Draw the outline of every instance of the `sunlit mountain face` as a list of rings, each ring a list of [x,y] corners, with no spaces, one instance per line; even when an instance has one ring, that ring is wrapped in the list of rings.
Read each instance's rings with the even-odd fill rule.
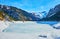
[[[36,21],[41,19],[35,16],[35,15],[25,11],[21,9],[19,9],[15,7],[3,5],[0,5],[0,11],[2,11],[1,14],[3,12],[2,16],[4,14],[5,14],[5,18],[8,20],[12,20],[19,21]]]

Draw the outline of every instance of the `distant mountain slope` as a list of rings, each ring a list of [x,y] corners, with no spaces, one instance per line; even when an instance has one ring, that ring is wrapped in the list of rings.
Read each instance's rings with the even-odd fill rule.
[[[60,21],[60,4],[59,4],[54,7],[55,8],[50,9],[46,17],[47,18],[40,19],[43,21]]]
[[[32,14],[25,11],[21,9],[19,9],[15,7],[3,5],[0,5],[0,11],[3,11],[3,13],[2,16],[4,13],[4,19],[10,21],[8,20],[19,21],[37,21],[41,19],[39,18],[38,18]],[[2,12],[1,12],[1,13],[2,13]]]

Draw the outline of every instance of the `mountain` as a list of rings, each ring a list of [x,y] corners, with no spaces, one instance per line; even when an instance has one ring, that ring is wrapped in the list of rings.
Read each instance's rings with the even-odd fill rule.
[[[38,18],[34,15],[21,9],[15,7],[3,5],[0,5],[0,13],[3,13],[1,14],[0,15],[3,15],[1,16],[0,17],[3,18],[4,20],[13,21],[11,20],[16,21],[37,21],[41,19],[39,18]]]
[[[41,19],[41,21],[60,21],[60,4],[59,4],[54,7],[55,8],[50,9],[46,17],[46,18]]]
[[[34,14],[36,13],[31,13],[18,8],[12,6],[0,5],[0,20],[15,21],[60,21],[60,4],[57,5],[53,8],[50,9],[48,13],[48,15],[46,11],[44,11],[40,13],[37,15]]]
[[[44,12],[41,12],[44,19],[47,15],[47,12],[46,11],[42,11]]]
[[[46,17],[47,16],[47,12],[45,11],[41,12],[36,12],[35,15],[36,17],[41,19]]]

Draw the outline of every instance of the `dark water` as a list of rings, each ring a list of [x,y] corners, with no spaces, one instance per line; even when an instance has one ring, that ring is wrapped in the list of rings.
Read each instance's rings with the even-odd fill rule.
[[[59,23],[56,21],[37,21],[38,24],[46,24],[53,25]]]

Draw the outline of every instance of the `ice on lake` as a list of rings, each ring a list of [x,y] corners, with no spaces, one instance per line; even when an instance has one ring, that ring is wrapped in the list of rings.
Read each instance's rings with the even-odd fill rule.
[[[60,35],[60,29],[55,29],[60,26],[60,23],[59,22],[52,25],[45,23],[38,23],[34,21],[35,22],[29,21],[24,22],[20,21],[21,22],[17,21],[19,22],[4,22],[6,23],[4,25],[8,26],[7,27],[3,29],[4,28],[1,28],[0,39],[59,39]],[[6,24],[8,23],[9,25]],[[2,23],[4,23],[3,21]],[[4,27],[5,26],[3,26],[3,27]],[[55,27],[55,28],[54,29],[54,27]]]

